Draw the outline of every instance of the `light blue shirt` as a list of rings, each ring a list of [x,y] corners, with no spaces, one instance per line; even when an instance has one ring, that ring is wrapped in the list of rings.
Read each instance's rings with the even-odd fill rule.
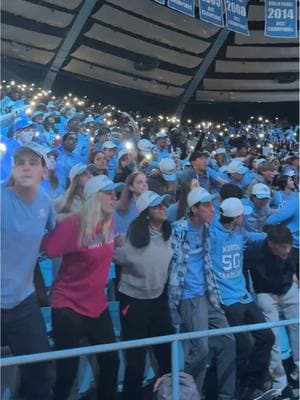
[[[88,163],[88,157],[90,145],[90,139],[89,135],[85,135],[85,134],[78,132],[77,136],[78,140],[75,152],[80,157],[82,162],[84,163]]]
[[[186,275],[184,285],[182,297],[183,300],[205,295],[205,278],[204,273],[203,250],[203,227],[199,228],[195,228],[190,224],[188,224],[188,230],[187,237],[189,244],[190,250]]]
[[[123,213],[116,210],[115,210],[114,214],[115,230],[118,234],[126,234],[129,226],[132,221],[137,217],[137,214],[136,203],[134,199],[131,199],[130,204],[128,211]]]
[[[269,217],[266,222],[268,224],[279,224],[284,223],[288,227],[292,234],[293,240],[293,247],[299,248],[299,200],[298,196],[294,197],[280,209]]]
[[[160,161],[164,158],[169,158],[170,156],[170,152],[166,149],[165,148],[161,149],[159,149],[156,145],[157,153],[157,160]]]
[[[167,211],[167,217],[169,222],[172,223],[176,221],[177,211],[178,213],[178,207],[179,203],[177,201],[176,203],[172,203],[172,204],[168,206]]]
[[[271,207],[277,208],[281,208],[289,201],[295,197],[297,197],[297,194],[294,192],[292,192],[288,195],[283,192],[285,191],[283,191],[279,190],[281,191],[276,191],[273,196],[271,203],[270,202]]]
[[[41,186],[52,200],[54,200],[59,197],[63,195],[65,192],[64,185],[59,181],[58,180],[58,185],[55,189],[52,187],[48,178],[44,179],[43,179],[41,183]]]
[[[76,153],[72,152],[68,152],[66,151],[61,147],[58,151],[59,154],[57,159],[57,163],[58,177],[61,183],[64,185],[69,181],[69,173],[72,167],[77,164],[81,162],[81,158]],[[66,187],[63,188],[66,189]]]
[[[55,212],[51,200],[43,189],[39,189],[33,203],[26,202],[16,194],[12,188],[1,185],[1,256],[1,308],[10,309],[15,307],[31,294],[34,292],[33,277],[34,268],[39,254],[40,245],[42,238],[46,231],[54,228],[55,224]]]
[[[107,174],[110,180],[113,180],[115,175],[118,164],[118,161],[115,157],[110,160],[107,161]]]

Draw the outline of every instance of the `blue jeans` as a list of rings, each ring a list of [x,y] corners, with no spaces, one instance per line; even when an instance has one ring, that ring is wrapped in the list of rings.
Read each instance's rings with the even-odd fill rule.
[[[49,342],[37,299],[35,293],[32,294],[15,307],[11,309],[1,309],[1,346],[9,346],[14,356],[16,356],[50,351]],[[21,366],[23,387],[26,400],[48,400],[52,399],[52,388],[54,381],[54,367],[52,362],[44,362],[42,363],[34,363]]]

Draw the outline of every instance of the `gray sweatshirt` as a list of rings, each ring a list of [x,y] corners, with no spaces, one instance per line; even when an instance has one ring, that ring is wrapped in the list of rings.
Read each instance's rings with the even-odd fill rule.
[[[119,291],[131,297],[139,299],[154,299],[158,297],[162,294],[168,278],[168,268],[172,257],[171,240],[164,241],[161,233],[154,230],[150,229],[150,242],[148,246],[140,249],[133,247],[127,239],[121,247],[115,248],[114,261],[122,266],[121,273],[121,277],[119,285]]]

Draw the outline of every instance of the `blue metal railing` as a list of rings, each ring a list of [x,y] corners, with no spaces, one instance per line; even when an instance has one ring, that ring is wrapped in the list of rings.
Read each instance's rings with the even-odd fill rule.
[[[172,358],[172,382],[173,400],[179,400],[179,341],[204,337],[217,336],[224,335],[230,333],[232,334],[266,329],[295,324],[299,324],[299,319],[294,319],[239,326],[206,330],[194,332],[181,333],[164,336],[120,342],[116,343],[90,346],[42,353],[4,358],[0,359],[0,367],[3,367],[60,359],[104,352],[131,349],[129,348],[151,346],[171,342]]]

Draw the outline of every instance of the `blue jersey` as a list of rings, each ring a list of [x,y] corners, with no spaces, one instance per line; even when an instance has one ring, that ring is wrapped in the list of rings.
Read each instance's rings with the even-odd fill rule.
[[[213,271],[219,290],[221,303],[228,306],[237,302],[244,303],[248,303],[252,301],[252,298],[246,288],[246,284],[243,272],[243,253],[246,244],[253,241],[262,240],[266,237],[266,233],[247,233],[243,228],[238,227],[233,230],[226,229],[219,221],[215,219],[210,227],[211,249],[211,255]]]

